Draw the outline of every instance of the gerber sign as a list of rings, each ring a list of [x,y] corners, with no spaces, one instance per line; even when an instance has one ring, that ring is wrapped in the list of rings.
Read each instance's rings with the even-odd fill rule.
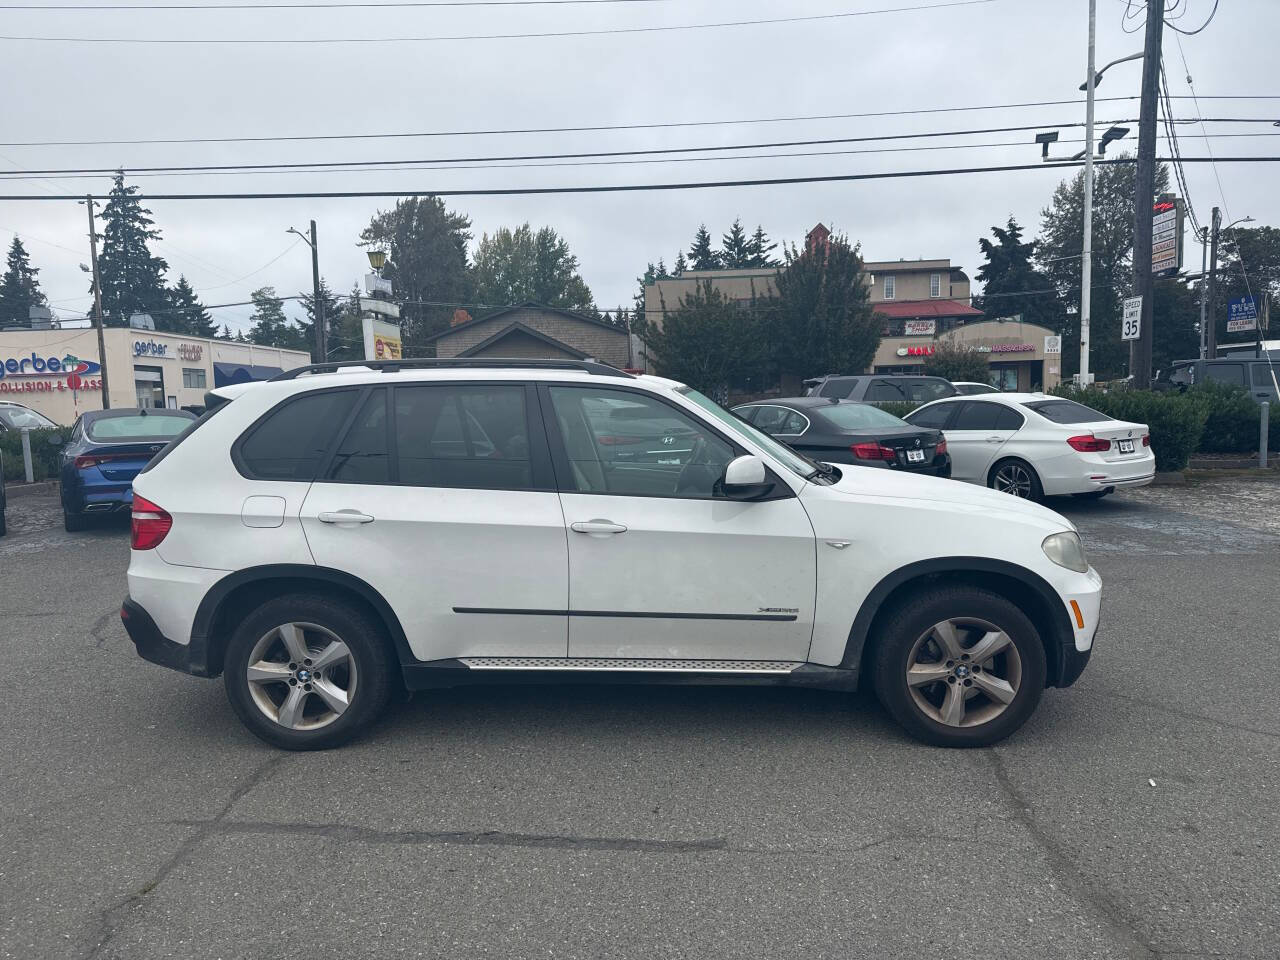
[[[0,393],[34,392],[39,391],[92,389],[94,384],[100,385],[100,380],[85,379],[100,376],[101,364],[68,354],[61,358],[53,356],[45,357],[33,352],[25,356],[4,358],[0,363]]]

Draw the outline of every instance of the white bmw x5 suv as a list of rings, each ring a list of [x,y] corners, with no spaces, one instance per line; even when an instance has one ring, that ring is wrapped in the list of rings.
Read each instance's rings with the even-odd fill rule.
[[[255,735],[285,749],[336,745],[374,722],[396,688],[422,689],[482,681],[736,680],[848,690],[865,683],[912,736],[940,746],[993,744],[1022,726],[1047,687],[1073,684],[1088,661],[1098,621],[1101,585],[1070,522],[1044,507],[952,481],[810,462],[682,384],[589,362],[424,360],[305,367],[267,382],[216,391],[202,420],[162,452],[134,482],[132,553],[122,619],[142,658],[201,677],[223,677],[230,704]]]

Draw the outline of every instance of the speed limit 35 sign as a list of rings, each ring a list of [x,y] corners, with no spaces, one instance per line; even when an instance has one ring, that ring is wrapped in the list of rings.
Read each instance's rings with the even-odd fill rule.
[[[1122,320],[1121,339],[1125,341],[1139,340],[1141,331],[1142,296],[1124,299]]]

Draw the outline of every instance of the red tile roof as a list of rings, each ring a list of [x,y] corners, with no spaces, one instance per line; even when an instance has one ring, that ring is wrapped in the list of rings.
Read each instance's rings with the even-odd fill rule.
[[[927,301],[903,302],[886,301],[873,303],[874,312],[881,315],[896,318],[976,317],[983,316],[983,312],[968,305],[954,300],[931,300]]]

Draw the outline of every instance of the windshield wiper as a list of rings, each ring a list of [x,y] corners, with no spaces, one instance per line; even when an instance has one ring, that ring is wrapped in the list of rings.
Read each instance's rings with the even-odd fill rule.
[[[814,462],[815,469],[803,478],[807,480],[813,480],[819,476],[830,477],[834,475],[834,469],[831,465],[821,462]]]

